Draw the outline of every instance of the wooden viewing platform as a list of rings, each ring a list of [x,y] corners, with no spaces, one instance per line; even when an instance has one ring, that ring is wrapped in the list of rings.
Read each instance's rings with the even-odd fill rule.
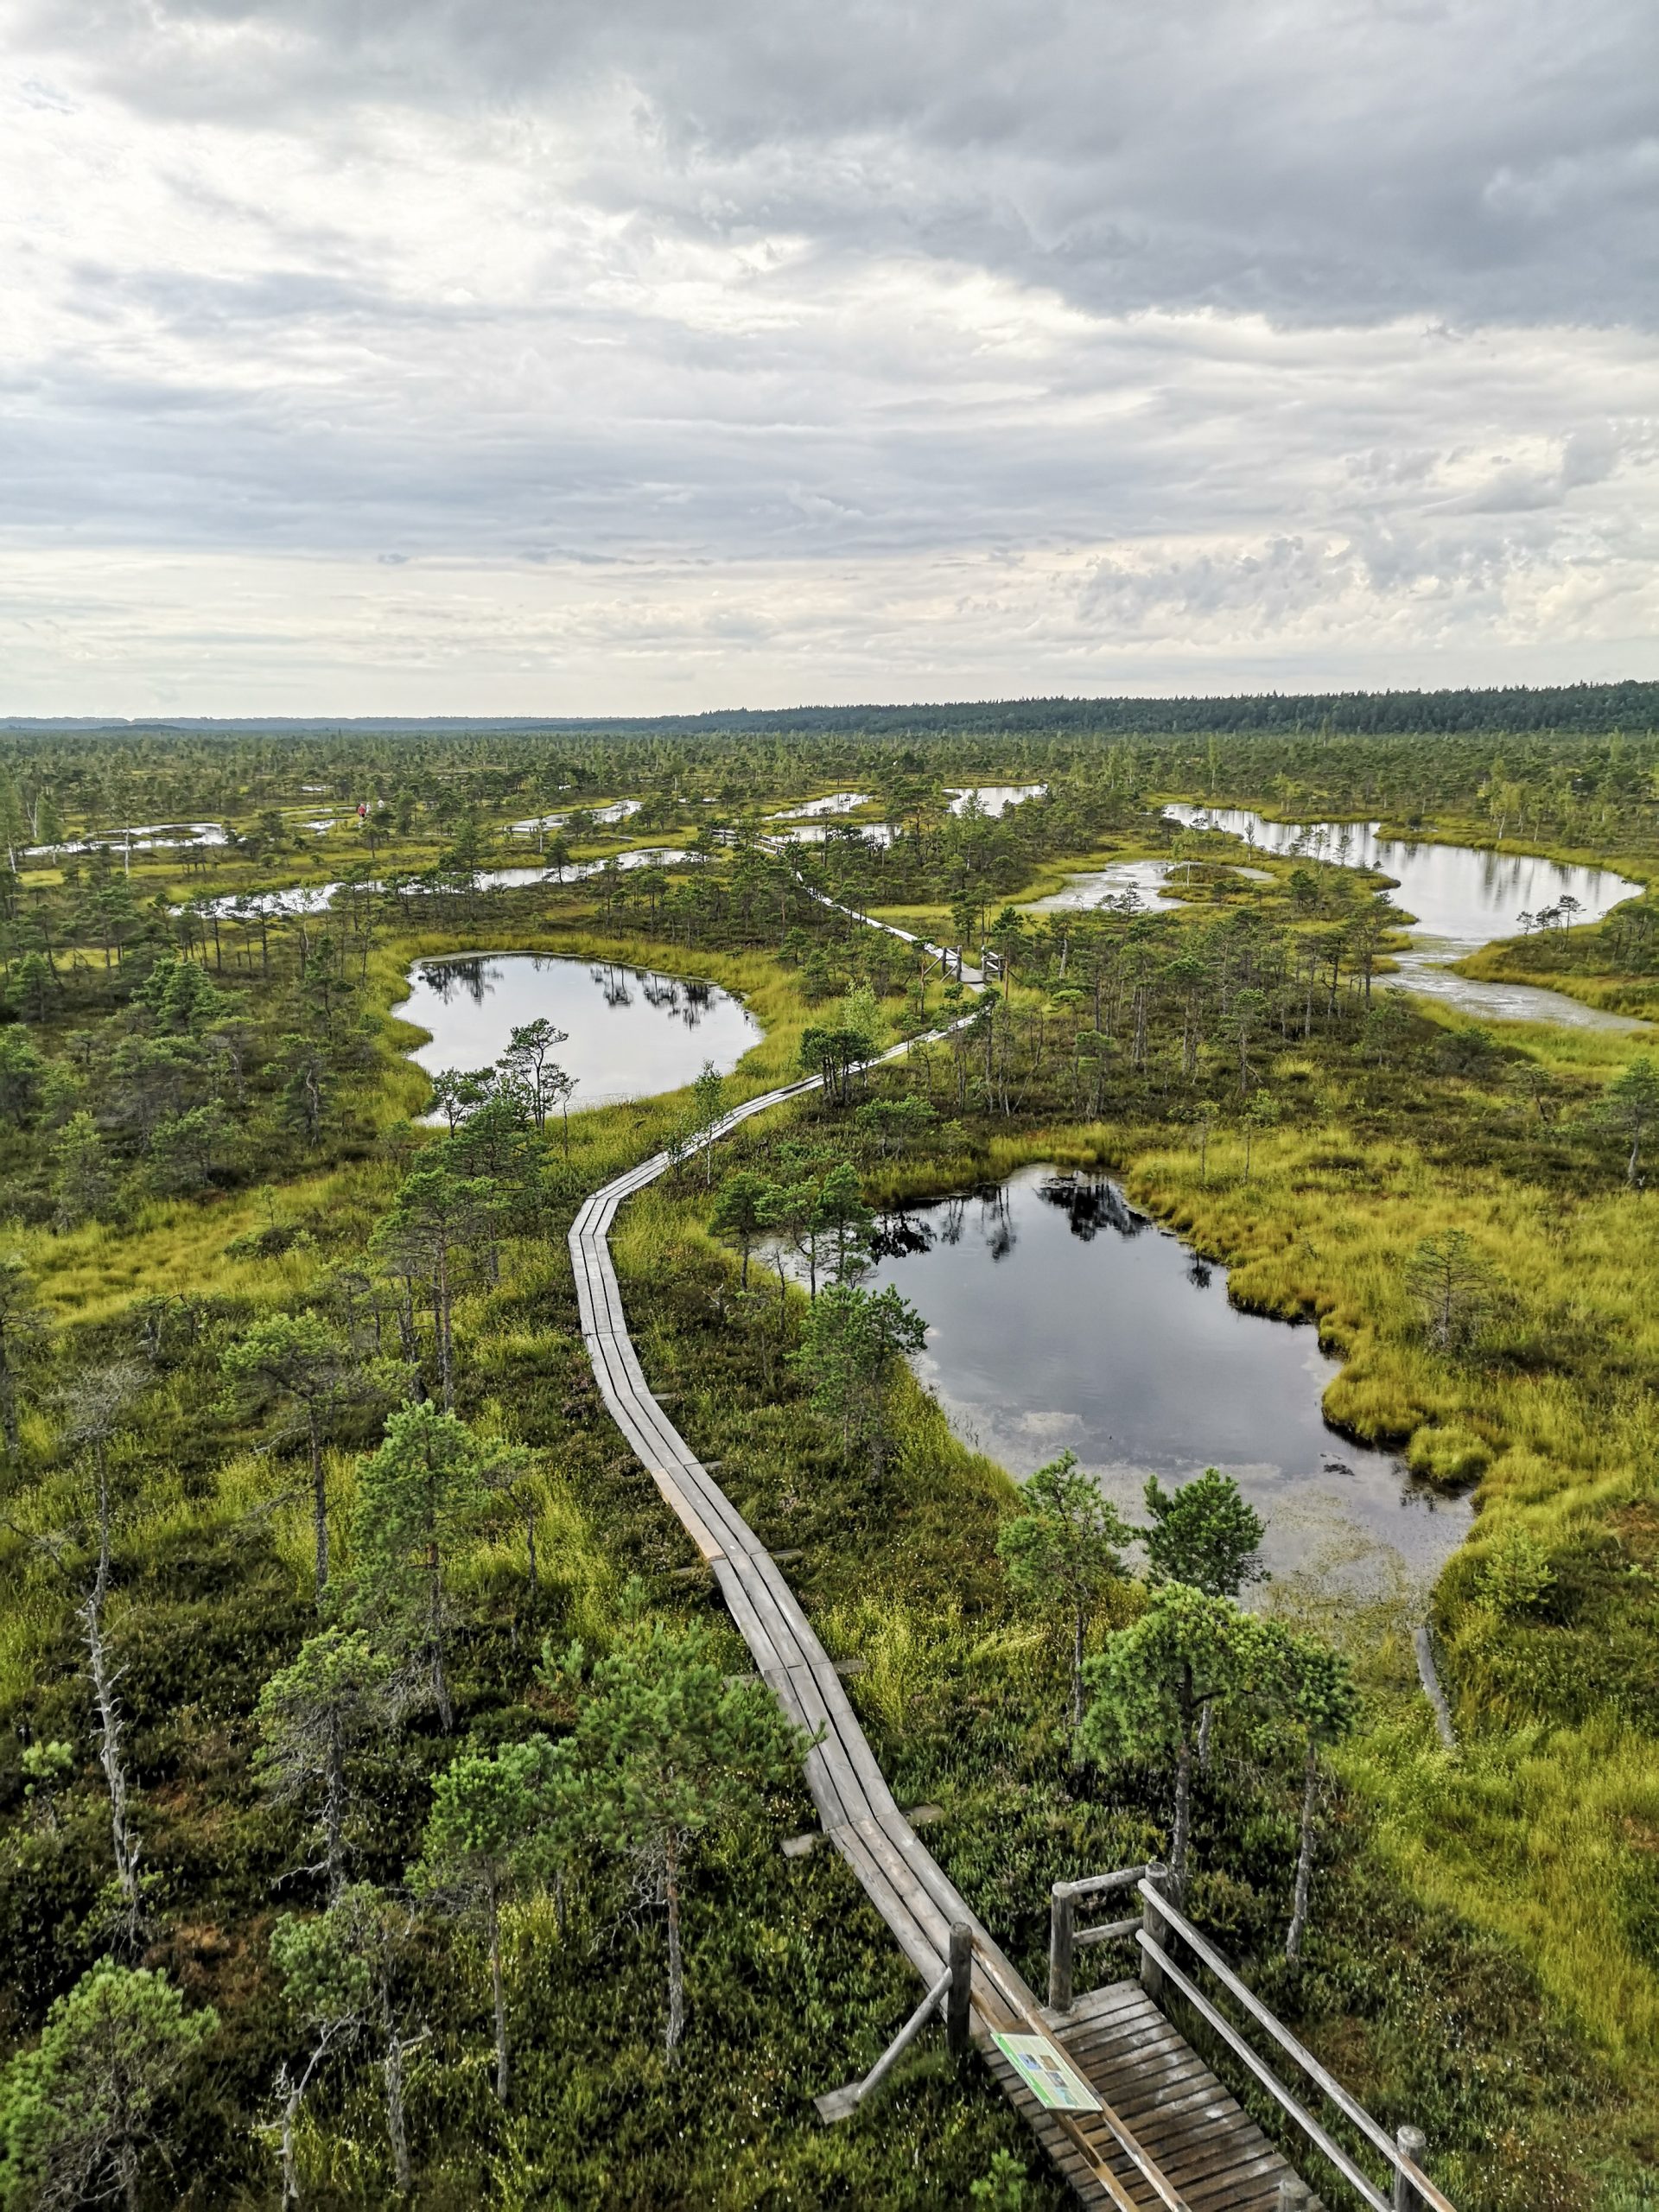
[[[607,1238],[620,1205],[668,1171],[671,1155],[661,1152],[592,1194],[576,1214],[569,1239],[584,1338],[607,1408],[713,1573],[759,1671],[791,1719],[815,1741],[804,1772],[826,1838],[846,1859],[928,1990],[952,1967],[952,1929],[970,1958],[969,2031],[996,2079],[1083,2203],[1127,2212],[1321,2212],[1287,2164],[1137,1983],[1118,1981],[1058,2011],[1046,2010],[923,1843],[891,1794],[841,1681],[774,1558],[749,1528],[653,1397],[630,1337]],[[1052,2037],[1102,2101],[1100,2114],[1046,2109],[992,2041],[993,2031]],[[701,1141],[713,1143],[747,1118],[819,1087],[812,1077],[748,1101],[718,1122]],[[1432,2188],[1402,2196],[1397,2176],[1394,2205],[1454,2212]],[[1391,2212],[1382,2196],[1362,2189],[1362,2201]],[[1159,1987],[1163,1975],[1154,1964],[1142,1974]],[[1115,1886],[1128,1876],[1071,1887]],[[1300,2107],[1276,2092],[1305,2125]],[[1167,1931],[1149,1910],[1148,1926]]]

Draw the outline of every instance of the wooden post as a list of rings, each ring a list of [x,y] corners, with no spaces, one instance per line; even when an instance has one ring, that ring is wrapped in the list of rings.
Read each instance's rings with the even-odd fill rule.
[[[1278,2187],[1276,2212],[1307,2212],[1311,2193],[1306,2184],[1295,2176],[1287,2174],[1281,2177]]]
[[[1165,1980],[1160,1964],[1151,1953],[1142,1948],[1141,1961],[1141,1978],[1143,1989],[1154,2003],[1161,2002]],[[1148,1940],[1166,1946],[1169,1936],[1168,1923],[1149,1898],[1143,1897],[1142,1929]],[[1167,1868],[1160,1864],[1148,1867],[1144,1881],[1154,1889],[1167,1875]]]
[[[1396,2170],[1394,2178],[1393,2202],[1394,2212],[1424,2212],[1424,2200],[1406,2173]],[[1395,2143],[1402,2156],[1420,2166],[1427,2147],[1427,2139],[1423,2131],[1407,2124],[1395,2129]]]
[[[945,2000],[947,2046],[953,2059],[961,2060],[970,2048],[970,2019],[973,1938],[971,1926],[962,1922],[951,1925],[949,1940],[950,1988]]]
[[[1051,2010],[1064,2013],[1071,2009],[1073,2000],[1073,1973],[1075,1942],[1075,1900],[1069,1883],[1054,1883],[1051,1893],[1051,1933],[1047,2003]]]

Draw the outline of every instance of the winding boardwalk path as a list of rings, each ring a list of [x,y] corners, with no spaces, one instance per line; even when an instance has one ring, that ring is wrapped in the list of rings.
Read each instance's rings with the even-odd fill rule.
[[[996,2078],[1084,2202],[1130,2212],[1265,2211],[1278,2202],[1278,2181],[1292,2171],[1134,1984],[1113,1984],[1115,2037],[1101,2038],[1100,1999],[1082,2000],[1065,2024],[1044,2016],[1038,1999],[916,1834],[884,1778],[837,1674],[779,1567],[656,1402],[631,1339],[607,1237],[620,1205],[668,1171],[671,1157],[661,1152],[592,1194],[575,1217],[569,1241],[585,1341],[606,1406],[711,1571],[760,1672],[791,1720],[817,1740],[807,1756],[805,1775],[826,1838],[845,1859],[925,1984],[931,1986],[948,1965],[950,1926],[964,1923],[973,1933],[971,2029]],[[1103,2100],[1104,2114],[1066,2115],[1045,2111],[988,2039],[996,2030],[1080,2037],[1076,2060]],[[814,1077],[746,1102],[713,1127],[702,1141],[715,1143],[744,1121],[819,1087]]]

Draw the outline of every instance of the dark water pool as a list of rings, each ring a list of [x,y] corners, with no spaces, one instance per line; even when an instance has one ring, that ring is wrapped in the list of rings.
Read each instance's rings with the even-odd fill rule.
[[[1236,1311],[1227,1300],[1225,1274],[1130,1208],[1111,1181],[1035,1167],[988,1192],[910,1208],[887,1220],[874,1281],[894,1283],[930,1323],[927,1347],[915,1364],[962,1435],[1022,1478],[1069,1446],[1131,1518],[1139,1518],[1147,1474],[1170,1483],[1216,1465],[1231,1472],[1268,1525],[1264,1554],[1275,1574],[1307,1570],[1322,1582],[1378,1592],[1428,1580],[1462,1540],[1472,1515],[1467,1500],[1444,1498],[1416,1482],[1396,1457],[1355,1445],[1324,1425],[1319,1402],[1338,1364],[1321,1351],[1315,1331]]]
[[[657,1094],[688,1084],[709,1060],[724,1074],[761,1038],[760,1027],[737,998],[715,985],[617,965],[520,952],[501,952],[422,961],[410,972],[410,997],[393,1008],[395,1014],[432,1033],[430,1040],[410,1055],[427,1071],[488,1067],[505,1051],[512,1029],[544,1015],[569,1036],[554,1057],[578,1082],[573,1109]]]

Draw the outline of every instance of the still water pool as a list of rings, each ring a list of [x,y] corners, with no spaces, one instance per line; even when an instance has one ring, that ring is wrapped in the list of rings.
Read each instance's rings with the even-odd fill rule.
[[[571,1104],[576,1109],[667,1092],[692,1082],[706,1061],[728,1074],[763,1033],[740,1000],[715,985],[622,966],[521,952],[502,952],[421,961],[410,971],[410,997],[391,1009],[398,1018],[431,1032],[430,1039],[410,1056],[430,1075],[446,1069],[475,1070],[490,1066],[506,1050],[512,1030],[543,1016],[568,1035],[553,1057],[579,1084]]]
[[[1130,1207],[1110,1180],[1032,1167],[992,1190],[908,1208],[887,1220],[874,1282],[895,1284],[930,1324],[926,1347],[914,1365],[962,1436],[1022,1478],[1068,1446],[1132,1521],[1141,1518],[1147,1476],[1179,1482],[1212,1465],[1231,1472],[1268,1526],[1263,1554],[1274,1573],[1309,1573],[1322,1585],[1379,1594],[1429,1581],[1469,1529],[1471,1506],[1421,1485],[1394,1455],[1354,1444],[1324,1424],[1320,1398],[1338,1364],[1320,1351],[1315,1330],[1240,1312],[1227,1302],[1225,1275]]]
[[[1415,917],[1408,949],[1399,957],[1400,983],[1493,1020],[1548,1020],[1580,1027],[1634,1030],[1643,1024],[1587,1007],[1563,994],[1529,986],[1477,982],[1452,973],[1452,964],[1491,940],[1522,933],[1522,918],[1574,902],[1570,918],[1585,923],[1599,920],[1623,900],[1639,895],[1642,887],[1610,869],[1563,865],[1542,857],[1382,837],[1376,823],[1272,823],[1253,810],[1178,804],[1165,811],[1186,827],[1199,824],[1237,836],[1258,850],[1380,871],[1398,881],[1395,904]]]
[[[997,784],[963,787],[951,787],[950,791],[950,810],[957,814],[964,813],[976,802],[979,811],[991,818],[999,818],[1009,807],[1046,792],[1048,787],[1045,782],[1019,785]]]

